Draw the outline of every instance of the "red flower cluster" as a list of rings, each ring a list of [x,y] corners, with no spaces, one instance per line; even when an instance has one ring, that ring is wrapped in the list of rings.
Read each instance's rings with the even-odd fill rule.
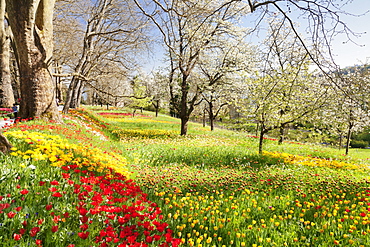
[[[0,196],[0,213],[9,219],[19,222],[19,226],[11,230],[10,235],[14,242],[28,242],[30,238],[34,239],[36,246],[40,247],[48,239],[50,234],[63,234],[61,229],[77,223],[78,227],[72,230],[75,237],[68,240],[75,245],[81,241],[86,242],[86,245],[103,246],[146,246],[150,245],[161,246],[180,246],[181,240],[173,237],[173,232],[163,220],[160,208],[154,203],[148,200],[146,194],[142,192],[141,188],[132,181],[111,169],[106,173],[97,175],[88,168],[72,164],[62,167],[61,180],[43,181],[36,182],[40,188],[26,190],[19,184],[14,198],[12,195]],[[40,193],[35,191],[44,191],[49,199],[47,203],[37,210],[43,211],[26,217],[23,205],[25,201]],[[67,212],[60,210],[60,202],[64,197],[69,198],[75,197],[75,207]]]
[[[79,200],[76,210],[78,211],[81,231],[77,235],[82,239],[88,239],[90,236],[89,228],[91,224],[97,224],[94,221],[94,215],[104,219],[98,236],[93,236],[96,243],[103,247],[111,244],[115,246],[149,246],[146,244],[156,242],[158,246],[178,246],[182,240],[174,238],[172,230],[168,228],[168,224],[160,221],[164,218],[159,207],[154,203],[148,200],[146,195],[142,191],[132,180],[128,180],[122,175],[111,170],[109,174],[97,176],[91,171],[82,171],[78,170],[80,183],[73,183],[74,191]],[[79,168],[75,165],[63,166],[63,170],[72,172]],[[62,176],[68,180],[69,176]]]

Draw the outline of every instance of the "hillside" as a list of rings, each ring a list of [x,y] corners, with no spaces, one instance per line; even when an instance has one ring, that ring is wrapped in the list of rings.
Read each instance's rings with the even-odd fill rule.
[[[9,246],[79,246],[313,246],[370,246],[369,195],[369,150],[360,151],[352,150],[350,158],[341,155],[342,151],[314,145],[286,142],[279,146],[275,139],[266,139],[264,156],[257,155],[258,140],[249,134],[217,129],[212,132],[198,124],[190,123],[188,137],[179,136],[179,120],[162,115],[156,119],[149,111],[132,117],[128,113],[119,109],[108,111],[98,107],[87,110],[80,109],[64,117],[65,125],[33,121],[21,123],[9,129],[5,133],[14,146],[12,153],[2,157],[1,182],[6,185],[1,188],[0,239]]]

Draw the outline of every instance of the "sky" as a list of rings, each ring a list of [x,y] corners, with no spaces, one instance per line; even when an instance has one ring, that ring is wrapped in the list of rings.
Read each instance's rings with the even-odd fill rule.
[[[358,38],[352,38],[358,44],[354,44],[353,42],[342,43],[346,41],[346,39],[344,36],[340,36],[336,37],[332,44],[332,51],[335,56],[334,57],[335,62],[342,67],[351,66],[357,64],[370,63],[370,0],[355,0],[344,8],[345,11],[353,14],[362,15],[358,17],[354,16],[343,16],[343,20],[348,26],[351,30],[357,33],[362,33]]]
[[[351,37],[353,41],[348,41],[348,38],[344,35],[337,35],[333,40],[331,44],[331,50],[334,60],[334,62],[342,68],[355,65],[360,65],[366,63],[370,63],[370,0],[351,0],[353,1],[342,8],[343,11],[352,14],[350,15],[340,15],[340,20],[344,22],[348,27],[352,31],[357,35]],[[152,71],[164,66],[163,61],[163,49],[159,47],[151,58],[148,58],[147,63],[144,69],[148,72]],[[340,4],[341,0],[333,0],[339,2]],[[259,37],[262,39],[265,37]]]

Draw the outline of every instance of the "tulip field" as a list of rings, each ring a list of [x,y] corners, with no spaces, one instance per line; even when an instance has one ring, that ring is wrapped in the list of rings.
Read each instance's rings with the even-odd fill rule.
[[[0,240],[3,246],[61,246],[65,247],[112,246],[203,246],[231,247],[288,246],[370,246],[370,150],[350,150],[350,156],[342,156],[343,150],[305,143],[286,142],[279,146],[275,139],[266,138],[264,155],[257,155],[258,139],[248,134],[218,129],[212,132],[206,127],[193,123],[189,125],[189,133],[186,137],[179,136],[180,125],[177,119],[164,116],[156,117],[149,111],[133,116],[123,109],[107,110],[98,107],[87,109],[78,109],[63,117],[64,123],[47,123],[39,120],[23,121],[2,131],[14,147],[10,153],[0,156]]]

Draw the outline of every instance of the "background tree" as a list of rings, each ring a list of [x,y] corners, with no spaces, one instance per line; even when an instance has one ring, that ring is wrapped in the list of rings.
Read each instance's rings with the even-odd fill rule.
[[[340,85],[342,90],[338,90],[333,96],[335,97],[331,99],[331,104],[323,110],[324,122],[328,127],[331,134],[338,134],[340,138],[339,147],[342,147],[342,136],[346,137],[345,150],[345,154],[348,155],[351,142],[352,133],[360,131],[370,124],[370,106],[369,95],[370,89],[369,85],[370,79],[370,75],[366,65],[364,66],[359,66],[346,70],[339,71],[340,74],[337,79],[339,80],[338,85]]]
[[[72,15],[79,21],[74,25],[77,27],[82,26],[84,29],[83,39],[79,39],[82,45],[76,46],[77,59],[70,60],[69,69],[71,77],[71,81],[67,92],[63,111],[67,112],[70,107],[74,108],[79,106],[84,88],[86,84],[96,86],[109,76],[107,74],[116,74],[115,77],[119,74],[126,78],[130,67],[134,65],[139,50],[146,41],[146,36],[144,32],[147,26],[145,22],[141,21],[139,17],[135,15],[135,11],[131,8],[129,1],[104,0],[94,1],[83,1],[85,5]],[[71,2],[72,8],[77,9],[81,6],[81,2]]]
[[[158,117],[158,114],[161,108],[163,108],[166,103],[168,104],[169,102],[169,97],[168,78],[162,70],[157,71],[153,73],[153,78],[147,80],[148,83],[147,88],[148,94],[153,97],[151,102],[153,107],[155,111],[155,116]]]
[[[208,113],[211,131],[214,129],[214,121],[224,106],[228,105],[228,97],[232,92],[236,90],[239,85],[237,76],[242,70],[244,74],[249,73],[254,65],[252,48],[238,37],[236,38],[230,37],[226,40],[220,40],[219,44],[203,51],[197,67],[201,78],[199,79],[205,83],[200,85],[202,98],[207,104],[206,111]]]
[[[179,83],[180,88],[179,101],[180,102],[179,117],[181,120],[181,135],[187,135],[187,126],[190,115],[199,99],[200,89],[197,84],[196,80],[192,80],[192,73],[199,60],[202,51],[213,44],[215,38],[225,35],[232,31],[232,27],[241,16],[247,8],[244,4],[235,1],[187,1],[175,0],[168,2],[151,1],[141,2],[134,0],[137,5],[146,16],[157,26],[159,31],[162,35],[164,45],[170,55],[171,63],[173,63],[172,68],[177,68],[181,76]]]
[[[5,20],[5,0],[1,0],[0,3],[0,69],[0,106],[5,107],[11,107],[15,103],[11,80],[10,61],[10,29]]]
[[[267,38],[264,42],[266,49],[262,54],[262,60],[260,75],[246,80],[245,94],[243,98],[236,99],[239,110],[243,115],[251,117],[258,123],[260,130],[259,152],[262,153],[264,135],[274,129],[279,129],[283,130],[287,125],[299,120],[315,112],[325,105],[327,94],[330,87],[315,78],[309,70],[309,65],[308,54],[298,39],[292,36],[291,30],[284,25],[285,18],[279,19],[276,17],[269,22],[269,33]]]
[[[194,109],[194,103],[198,100],[197,86],[188,80],[200,56],[200,52],[212,44],[214,37],[218,37],[228,32],[231,22],[238,19],[238,14],[245,15],[256,12],[256,21],[253,30],[257,28],[264,18],[275,15],[279,13],[283,16],[293,35],[306,51],[309,58],[325,75],[334,81],[331,75],[326,68],[334,63],[327,63],[331,60],[330,46],[331,38],[339,33],[345,33],[350,40],[355,35],[340,18],[341,14],[345,14],[333,0],[319,0],[315,1],[305,0],[298,1],[294,0],[258,1],[247,0],[243,2],[235,0],[229,1],[181,1],[175,0],[169,1],[140,1],[134,0],[143,13],[155,24],[162,35],[163,42],[181,75],[181,93],[180,101],[181,105],[179,113],[181,120],[181,135],[187,134],[187,122],[191,113]],[[295,25],[294,18],[301,18],[303,15],[307,26],[305,31],[311,35],[311,39],[307,43]],[[325,60],[323,54],[328,51],[329,56]],[[351,0],[343,1],[342,7]],[[312,45],[317,49],[310,49]],[[245,9],[244,3],[249,7]],[[189,90],[194,90],[190,95]],[[302,13],[297,15],[292,13]]]
[[[133,112],[133,116],[134,118],[136,112],[138,109],[143,110],[143,108],[147,107],[150,105],[153,98],[152,96],[148,96],[147,89],[146,85],[143,83],[142,78],[141,76],[135,76],[132,81],[131,83],[133,92],[133,96],[131,99],[130,107],[134,109]]]
[[[56,106],[54,91],[50,68],[53,49],[53,44],[52,40],[53,28],[52,21],[54,4],[54,0],[6,0],[6,7],[10,24],[14,38],[19,67],[21,91],[20,118],[31,118],[38,117],[60,121],[60,116]]]

